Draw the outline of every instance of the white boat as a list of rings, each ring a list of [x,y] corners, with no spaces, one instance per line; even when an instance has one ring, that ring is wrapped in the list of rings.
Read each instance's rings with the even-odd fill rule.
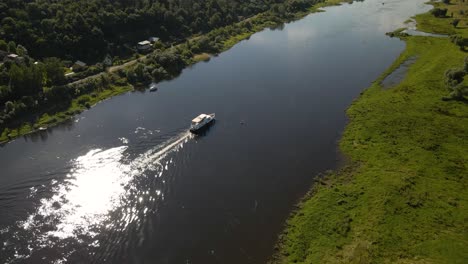
[[[153,84],[150,85],[150,90],[149,88],[150,92],[152,92],[159,90],[158,89],[157,85],[153,83]]]
[[[209,126],[209,124],[213,122],[215,119],[215,114],[213,113],[211,114],[201,114],[192,120],[191,126],[190,128],[190,132],[195,133],[199,132],[200,131]]]

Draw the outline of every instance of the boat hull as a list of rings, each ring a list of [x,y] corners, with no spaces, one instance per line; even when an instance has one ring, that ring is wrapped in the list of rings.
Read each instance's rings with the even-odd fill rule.
[[[194,134],[199,134],[207,130],[215,121],[215,119],[213,119],[211,120],[202,126],[198,128],[191,128],[189,131]]]

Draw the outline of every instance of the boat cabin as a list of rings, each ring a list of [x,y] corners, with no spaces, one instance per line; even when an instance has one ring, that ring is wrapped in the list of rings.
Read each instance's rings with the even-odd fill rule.
[[[200,115],[193,119],[192,121],[192,125],[195,125],[201,122],[206,118],[210,116],[205,114],[200,114]]]

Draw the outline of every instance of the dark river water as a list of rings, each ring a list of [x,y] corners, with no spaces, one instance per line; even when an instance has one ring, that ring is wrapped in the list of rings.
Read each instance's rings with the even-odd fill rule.
[[[404,43],[383,34],[399,27],[411,16],[429,9],[424,0],[384,0],[370,0],[326,9],[324,13],[314,14],[275,30],[265,30],[205,63],[200,63],[186,70],[176,79],[160,84],[156,93],[132,92],[107,100],[78,116],[71,122],[38,134],[18,139],[0,148],[0,263],[265,263],[271,256],[276,239],[295,203],[307,191],[317,174],[336,167],[340,161],[337,143],[346,124],[345,111],[353,100],[386,69],[404,48]],[[193,137],[187,131],[190,120],[198,114],[216,112],[217,122],[203,135]]]

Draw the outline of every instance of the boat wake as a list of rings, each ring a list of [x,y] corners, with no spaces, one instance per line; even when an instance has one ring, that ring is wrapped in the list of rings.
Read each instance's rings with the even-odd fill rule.
[[[25,220],[18,222],[13,226],[0,230],[0,255],[6,258],[5,263],[14,263],[27,260],[54,263],[68,262],[74,253],[79,255],[78,248],[97,248],[100,242],[98,238],[103,231],[114,229],[123,231],[129,226],[142,221],[147,213],[155,213],[158,201],[164,200],[164,184],[163,173],[168,170],[173,160],[167,158],[171,153],[179,151],[192,136],[190,132],[184,131],[155,146],[151,141],[142,142],[134,146],[122,146],[106,149],[93,149],[84,155],[72,160],[69,172],[62,180],[50,180],[51,195],[40,199],[39,207]],[[30,196],[34,198],[36,194],[32,189]],[[149,145],[143,153],[140,151]]]

